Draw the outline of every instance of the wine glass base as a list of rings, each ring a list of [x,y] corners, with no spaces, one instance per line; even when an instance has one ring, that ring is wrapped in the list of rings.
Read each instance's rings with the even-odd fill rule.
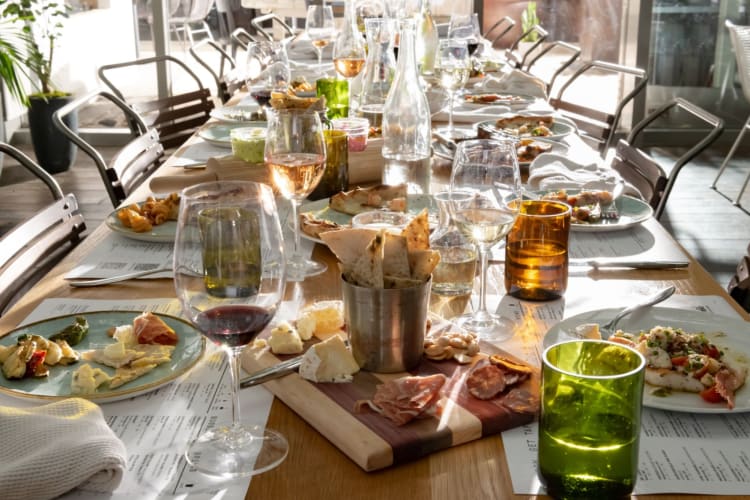
[[[460,316],[454,319],[455,323],[465,330],[475,333],[479,339],[494,342],[504,341],[510,339],[514,334],[514,323],[507,318],[487,312],[478,312]]]
[[[302,281],[306,278],[322,274],[327,270],[327,265],[322,263],[317,262],[307,259],[299,261],[288,261],[286,265],[286,281],[293,282],[297,282]]]
[[[185,453],[185,458],[189,464],[204,474],[226,478],[245,477],[260,474],[277,466],[286,458],[289,448],[287,440],[280,434],[272,430],[259,427],[231,426],[233,427],[221,427],[204,433],[191,443]]]
[[[446,126],[435,129],[435,132],[449,139],[454,140],[459,140],[472,139],[477,137],[476,132],[473,128],[453,127],[448,127]]]

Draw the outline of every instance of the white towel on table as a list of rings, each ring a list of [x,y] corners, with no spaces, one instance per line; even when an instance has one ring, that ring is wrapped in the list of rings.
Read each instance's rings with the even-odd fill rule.
[[[116,489],[122,479],[127,463],[125,446],[108,426],[104,419],[100,408],[95,404],[80,398],[71,398],[42,406],[27,408],[0,407],[0,483],[0,498],[5,500],[22,499],[44,499],[56,497],[75,488],[106,494]]]
[[[564,156],[553,153],[546,153],[538,156],[529,166],[529,176],[527,182],[528,189],[535,191],[548,191],[566,189],[583,189],[612,191],[616,185],[623,181],[618,172],[612,169],[596,163],[578,163]],[[640,193],[626,183],[624,193],[640,197]]]
[[[453,121],[457,123],[477,123],[485,121],[498,119],[501,115],[510,111],[509,107],[501,105],[495,105],[476,108],[463,105],[454,102],[453,115]],[[447,104],[441,110],[433,114],[432,119],[436,122],[447,122],[449,113]]]
[[[490,76],[484,79],[481,86],[483,90],[501,93],[502,92],[523,95],[545,99],[547,98],[546,87],[545,83],[540,79],[517,69],[514,69],[498,77]]]

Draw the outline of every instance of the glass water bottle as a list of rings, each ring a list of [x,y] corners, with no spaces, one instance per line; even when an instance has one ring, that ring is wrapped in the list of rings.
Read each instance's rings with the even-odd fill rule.
[[[393,81],[396,68],[396,64],[391,47],[393,22],[386,18],[366,18],[365,23],[368,49],[368,55],[362,75],[362,89],[359,101],[358,114],[362,117],[367,118],[371,127],[381,127],[384,106]]]
[[[472,291],[476,269],[477,255],[475,245],[467,239],[454,222],[451,213],[452,202],[457,201],[461,197],[472,196],[468,193],[443,191],[433,195],[439,210],[439,223],[430,238],[430,247],[440,253],[440,262],[433,272],[431,293],[446,296],[470,295]]]

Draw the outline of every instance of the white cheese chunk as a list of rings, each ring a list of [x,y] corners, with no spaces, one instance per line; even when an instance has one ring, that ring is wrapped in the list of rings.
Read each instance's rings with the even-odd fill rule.
[[[271,330],[271,335],[269,339],[269,344],[273,353],[278,354],[300,354],[303,350],[303,346],[302,341],[296,329],[286,322],[283,322]]]
[[[88,364],[84,364],[74,372],[72,376],[71,390],[73,394],[94,394],[99,386],[110,381],[112,378],[99,368],[93,368]]]
[[[310,340],[315,332],[317,322],[315,315],[310,312],[307,312],[302,314],[296,323],[297,330],[299,335],[302,340]]]
[[[351,382],[353,374],[359,372],[359,366],[351,353],[338,335],[334,335],[324,341],[314,345],[304,354],[298,373],[304,378],[314,382]]]
[[[303,310],[301,316],[312,315],[315,319],[315,328],[313,334],[322,340],[325,340],[327,334],[334,333],[341,329],[344,324],[343,309],[343,302],[339,300],[332,300],[318,302],[308,307]]]
[[[595,323],[587,323],[576,326],[574,330],[577,337],[584,339],[594,339],[601,340],[601,336],[599,328],[599,324]]]

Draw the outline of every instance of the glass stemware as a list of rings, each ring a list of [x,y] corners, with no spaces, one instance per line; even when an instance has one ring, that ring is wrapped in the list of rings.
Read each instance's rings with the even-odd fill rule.
[[[185,453],[188,462],[202,472],[223,477],[237,477],[258,474],[281,464],[288,452],[288,443],[282,435],[272,430],[241,424],[239,410],[239,356],[245,346],[263,330],[274,316],[283,296],[285,270],[282,232],[272,189],[260,183],[223,181],[196,185],[185,190],[181,196],[173,262],[175,289],[185,315],[204,335],[226,352],[231,372],[232,422],[230,426],[220,426],[204,433],[191,443]]]
[[[362,36],[356,26],[354,8],[350,0],[345,3],[345,12],[343,25],[334,42],[333,53],[334,68],[338,74],[347,80],[349,91],[349,116],[355,116],[354,106],[355,102],[352,89],[352,81],[363,69],[365,62],[366,53]]]
[[[457,322],[465,328],[476,332],[482,338],[495,341],[508,339],[513,335],[512,322],[486,310],[486,286],[488,266],[488,255],[491,248],[502,240],[512,227],[518,215],[522,193],[520,172],[516,154],[515,140],[509,139],[483,139],[463,141],[459,143],[455,154],[450,183],[450,193],[470,194],[470,196],[453,196],[451,201],[455,223],[467,238],[474,242],[479,253],[480,269],[480,293],[479,304],[475,312],[460,317]]]
[[[250,94],[264,112],[269,104],[272,91],[285,91],[291,79],[291,74],[285,46],[281,42],[262,41],[248,44],[246,63],[246,85]]]
[[[334,18],[333,11],[331,6],[315,5],[309,5],[307,13],[305,29],[317,54],[318,66],[322,66],[322,54],[323,50],[330,42],[335,32]]]
[[[435,68],[435,75],[441,87],[445,89],[449,95],[449,117],[447,127],[440,130],[451,138],[457,137],[458,133],[454,126],[453,119],[453,111],[455,95],[456,91],[464,86],[468,82],[471,65],[469,54],[466,41],[462,39],[447,39],[439,42]]]
[[[450,18],[448,30],[448,38],[465,40],[467,44],[469,55],[472,57],[477,50],[481,39],[481,30],[479,25],[478,14],[475,13],[471,14],[452,14]]]
[[[301,201],[307,197],[319,183],[325,171],[326,161],[326,150],[322,124],[318,112],[288,109],[270,111],[264,153],[265,162],[270,171],[273,183],[282,196],[291,201],[294,236],[294,249],[287,261],[287,281],[302,281],[307,277],[323,273],[327,269],[326,265],[309,259],[300,253],[300,233],[298,211]]]

